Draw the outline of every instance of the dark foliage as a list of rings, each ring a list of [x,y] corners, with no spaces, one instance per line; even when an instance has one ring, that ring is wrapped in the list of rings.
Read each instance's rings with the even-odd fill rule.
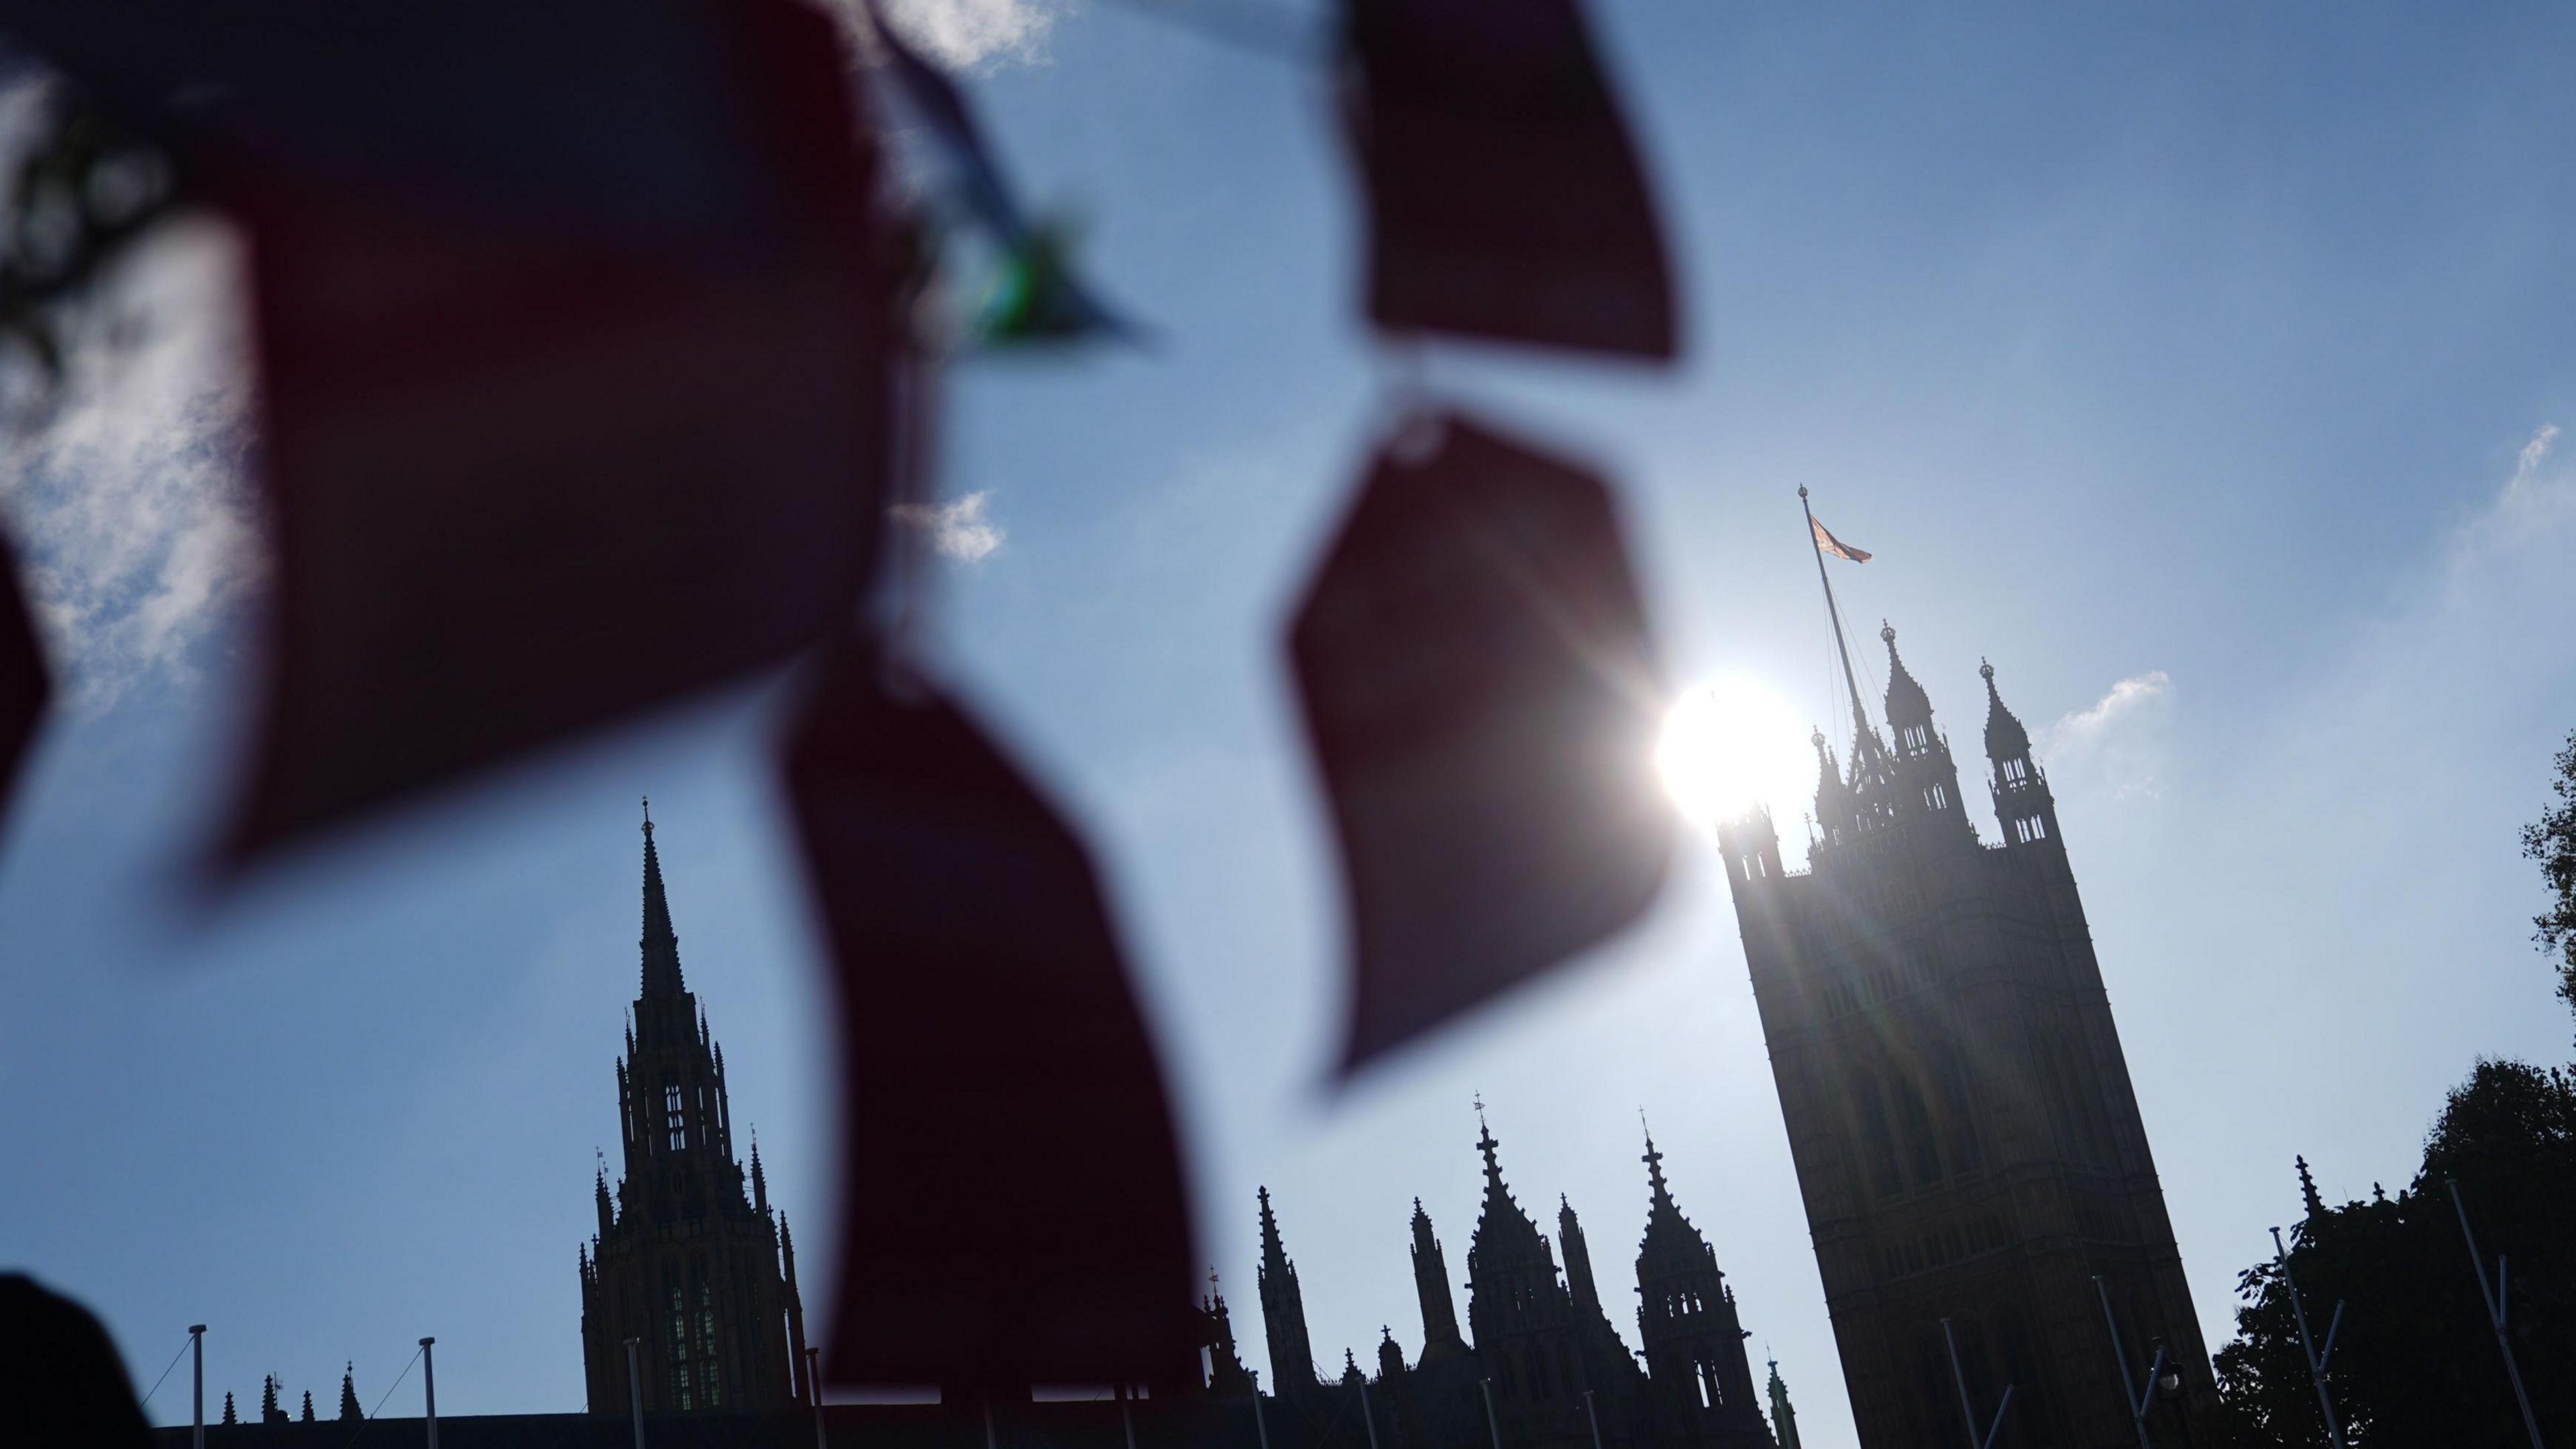
[[[34,1446],[66,1445],[139,1446],[149,1443],[147,1427],[118,1353],[98,1320],[78,1304],[47,1289],[22,1274],[0,1274],[0,1444]]]
[[[2546,807],[2539,820],[2523,827],[2522,841],[2526,857],[2539,861],[2552,900],[2547,910],[2535,918],[2535,942],[2540,948],[2557,955],[2558,993],[2572,1007],[2576,1007],[2576,732],[2572,732],[2554,759],[2555,777],[2551,784],[2556,803]]]
[[[2562,1442],[2576,1437],[2576,1144],[2576,1072],[2488,1060],[2454,1091],[2428,1139],[2421,1172],[2405,1191],[2314,1212],[2295,1230],[2289,1262],[2320,1345],[2340,1299],[2346,1307],[2327,1378],[2351,1445],[2520,1445],[2525,1436],[2447,1183],[2456,1179],[2491,1280],[2500,1255],[2508,1264],[2508,1330],[2544,1436]],[[2238,1338],[2215,1356],[2231,1444],[2247,1446],[2325,1445],[2321,1409],[2303,1359],[2288,1289],[2268,1261],[2241,1275]]]

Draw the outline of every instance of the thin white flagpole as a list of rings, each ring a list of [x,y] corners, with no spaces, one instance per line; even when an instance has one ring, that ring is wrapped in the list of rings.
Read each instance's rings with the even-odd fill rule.
[[[1492,1444],[1492,1449],[1501,1449],[1498,1423],[1493,1404],[1490,1378],[1480,1378],[1479,1383],[1487,1416]]]
[[[192,1437],[192,1449],[204,1449],[204,1427],[203,1337],[207,1325],[199,1324],[190,1326],[194,1357],[194,1403]]]
[[[2313,1347],[2301,1297],[2287,1263],[2279,1227],[2271,1229],[2276,1245],[2276,1265],[2288,1290],[2303,1350],[2323,1412],[2328,1435],[2334,1449],[2345,1449],[2345,1444],[2324,1375],[2339,1327],[2344,1305],[2338,1300],[2322,1354]]]
[[[2153,1449],[2145,1425],[2145,1412],[2164,1363],[2164,1350],[2160,1345],[2148,1372],[2148,1385],[2144,1394],[2139,1391],[2130,1375],[2123,1345],[2102,1276],[2093,1275],[2102,1304],[2116,1362],[2120,1370],[2125,1401],[2128,1405],[2141,1449]]]
[[[2015,1388],[2013,1384],[2007,1384],[1999,1400],[1997,1412],[1991,1425],[1980,1438],[1949,1319],[1944,1317],[1941,1322],[1962,1410],[1965,1430],[1971,1449],[1990,1449],[1997,1435]]]
[[[631,1417],[633,1429],[634,1449],[645,1449],[645,1439],[637,1338],[630,1337],[624,1340],[629,1373]]]
[[[1367,1389],[1367,1381],[1363,1376],[1357,1384],[1369,1449],[1379,1449],[1378,1437],[1376,1432]],[[1134,1449],[1131,1442],[1130,1449]]]
[[[2489,1289],[2483,1263],[2465,1212],[2465,1208],[2456,1180],[2446,1177],[2445,1181],[2454,1202],[2489,1316],[2528,1435],[2535,1449],[2544,1449],[2542,1438],[2524,1388],[2506,1330],[2507,1306],[2505,1295],[2507,1290],[2506,1259],[2500,1255],[2494,1289]]]
[[[437,1419],[435,1405],[433,1353],[434,1337],[425,1336],[419,1340],[424,1376],[426,1449],[437,1449]]]
[[[1806,487],[1802,484],[1798,491],[1804,515],[1809,526],[1809,537],[1827,602],[1840,660],[1848,691],[1856,728],[1855,748],[1867,748],[1866,742],[1874,738],[1861,704],[1861,699],[1826,567],[1823,561],[1821,546]]]
[[[818,1366],[819,1348],[809,1346],[806,1350],[806,1377],[808,1390],[813,1405],[816,1449],[826,1449],[824,1417]]]

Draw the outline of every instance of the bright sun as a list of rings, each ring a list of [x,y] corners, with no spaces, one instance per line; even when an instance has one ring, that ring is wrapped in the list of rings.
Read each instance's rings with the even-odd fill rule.
[[[1813,792],[1816,768],[1806,728],[1786,702],[1762,685],[1737,674],[1692,687],[1669,708],[1658,745],[1656,763],[1665,788],[1685,815],[1700,823],[1712,823],[1761,804],[1795,817],[1797,804]]]

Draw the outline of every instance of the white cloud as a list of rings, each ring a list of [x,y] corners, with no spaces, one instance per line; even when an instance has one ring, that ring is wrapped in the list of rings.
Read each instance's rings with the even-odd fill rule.
[[[1039,63],[1046,59],[1045,42],[1063,7],[1054,0],[887,0],[887,12],[907,40],[939,61],[958,68]],[[843,8],[855,15],[861,8],[857,0],[842,0]]]
[[[936,552],[966,562],[977,562],[1000,548],[1006,539],[1003,528],[987,516],[989,491],[976,491],[943,505],[896,505],[889,511],[899,523],[925,532]]]
[[[2160,794],[2171,741],[2174,689],[2169,675],[2160,669],[2118,680],[2092,707],[2065,715],[2039,732],[2035,748],[2061,794],[2101,794],[2113,799]]]
[[[118,267],[68,348],[69,372],[40,412],[11,426],[0,472],[0,511],[5,511],[32,602],[68,696],[79,707],[104,709],[150,675],[183,666],[186,653],[262,573],[254,497],[242,465],[250,440],[251,391],[236,241],[213,222],[186,222],[165,229]]]

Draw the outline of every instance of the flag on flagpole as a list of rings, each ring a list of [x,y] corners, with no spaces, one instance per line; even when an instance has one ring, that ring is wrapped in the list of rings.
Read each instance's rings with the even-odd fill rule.
[[[1810,520],[1817,546],[1824,552],[1839,558],[1858,563],[1866,562],[1873,556],[1869,552],[1846,544],[1837,539],[1822,523],[1811,516]]]

